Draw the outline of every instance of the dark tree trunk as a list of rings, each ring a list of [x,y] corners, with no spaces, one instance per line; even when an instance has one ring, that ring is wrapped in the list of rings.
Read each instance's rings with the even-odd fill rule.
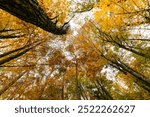
[[[2,57],[6,57],[0,60],[0,65],[2,65],[11,61],[12,60],[13,60],[25,54],[32,49],[37,46],[41,44],[42,42],[43,41],[39,42],[38,42],[30,44],[27,46],[22,47],[12,51],[7,52],[1,55],[0,54],[0,59]],[[12,54],[13,53],[15,54]]]
[[[76,70],[75,83],[76,87],[75,85],[75,94],[76,92],[75,96],[76,94],[76,99],[79,100],[81,99],[80,96],[79,81],[78,74],[79,76],[78,71],[78,61],[76,59],[76,65],[75,63]]]
[[[51,21],[51,20],[42,9],[38,3],[37,0],[0,0],[0,9],[2,9],[17,17],[22,20],[35,25],[38,27],[42,28],[44,30],[52,33],[55,34],[59,35],[66,34],[67,29],[63,29],[63,27],[59,28],[56,25],[56,24]]]

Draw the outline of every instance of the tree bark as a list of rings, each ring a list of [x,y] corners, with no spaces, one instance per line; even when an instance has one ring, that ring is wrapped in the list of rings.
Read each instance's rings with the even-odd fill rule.
[[[7,53],[4,53],[4,55],[10,55],[11,55],[1,60],[0,60],[0,65],[4,64],[10,61],[13,60],[25,54],[32,49],[37,46],[40,45],[42,42],[32,43],[32,44],[28,45],[29,47],[24,46],[24,47],[20,48],[13,51],[12,51],[14,53],[14,52],[18,52],[18,53],[15,53],[16,54],[10,55],[10,53],[11,51]],[[1,56],[3,56],[2,54]],[[20,51],[19,50],[20,50]],[[19,51],[19,52],[18,51]]]
[[[75,65],[76,69],[76,73],[75,80],[75,84],[76,86],[75,87],[76,99],[79,100],[81,99],[80,96],[79,84],[78,73],[78,62],[77,59]]]
[[[42,28],[44,30],[52,33],[58,35],[66,34],[67,30],[67,29],[62,28],[65,26],[60,27],[60,28],[56,26],[56,24],[52,22],[50,18],[48,17],[44,11],[40,6],[37,1],[38,0],[0,0],[0,9],[2,9],[15,16],[22,20],[37,26],[38,27]]]
[[[150,92],[150,79],[145,77],[146,76],[144,76],[131,68],[125,64],[121,62],[122,61],[116,62],[112,61],[111,65],[116,68],[120,67],[121,68],[126,72],[130,73],[132,75],[136,78],[137,78],[138,81],[140,81],[140,83],[136,83],[140,85],[145,89]]]

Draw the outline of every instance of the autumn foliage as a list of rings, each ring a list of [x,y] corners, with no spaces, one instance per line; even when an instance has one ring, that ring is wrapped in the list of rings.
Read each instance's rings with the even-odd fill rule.
[[[150,39],[150,2],[147,0],[89,0],[89,2],[81,2],[66,0],[31,0],[35,6],[38,4],[38,9],[42,15],[39,20],[33,16],[36,20],[34,21],[35,23],[19,18],[18,15],[26,17],[26,16],[31,14],[13,14],[3,8],[5,5],[0,3],[0,52],[0,99],[17,100],[25,100],[29,99],[34,100],[68,100],[72,99],[83,100],[103,100],[122,99],[126,100],[133,99],[150,99]],[[50,31],[44,29],[48,20],[53,24],[52,27],[48,27]],[[61,31],[65,29],[67,25],[67,32],[63,33]],[[29,12],[37,13],[36,8]],[[21,11],[16,13],[22,13],[21,9],[17,9]],[[17,0],[13,0],[16,4]],[[55,34],[60,31],[62,33]]]

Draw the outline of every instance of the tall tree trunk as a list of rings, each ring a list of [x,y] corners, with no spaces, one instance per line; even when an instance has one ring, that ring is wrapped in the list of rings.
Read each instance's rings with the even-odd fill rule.
[[[116,69],[120,68],[124,71],[129,73],[134,76],[137,80],[137,81],[140,81],[140,83],[138,82],[136,83],[138,84],[148,91],[150,92],[150,79],[144,76],[131,68],[125,64],[120,61],[118,62],[112,61],[111,65],[116,68],[118,68]]]
[[[39,27],[45,30],[46,31],[51,32],[51,33],[59,35],[66,34],[67,29],[63,29],[63,27],[59,28],[56,25],[56,24],[51,21],[51,20],[46,14],[40,6],[37,1],[38,0],[0,0],[0,9],[2,9],[17,17],[22,20],[35,25],[38,27]]]
[[[82,97],[86,100],[88,100],[88,97],[84,88],[81,82],[80,84],[79,82],[80,86],[80,92],[83,96]]]
[[[102,40],[110,43],[114,45],[115,46],[117,46],[121,48],[131,52],[142,57],[144,57],[148,59],[150,59],[150,55],[142,53],[143,52],[139,52],[135,49],[133,48],[135,47],[130,47],[126,45],[123,45],[121,41],[119,42],[115,41],[115,38],[119,40],[122,40],[117,37],[114,37],[109,34],[106,33],[102,31],[94,24],[93,24],[98,31],[99,33],[99,37],[102,39],[104,39]]]
[[[63,101],[64,99],[64,91],[65,85],[64,87],[65,83],[65,80],[63,76],[62,78],[62,82],[61,95]]]
[[[0,91],[0,96],[12,86],[26,73],[26,71],[25,71],[23,72],[18,76],[11,82],[5,87]]]
[[[76,59],[76,65],[75,63],[76,71],[75,82],[76,84],[75,89],[76,99],[79,100],[80,100],[80,93],[79,86],[78,73],[78,61]]]
[[[16,53],[12,55],[9,54],[10,52],[7,53],[4,53],[6,55],[11,55],[1,60],[0,60],[0,65],[4,64],[12,60],[13,60],[27,53],[26,53],[35,47],[41,44],[42,42],[37,42],[37,43],[29,44],[29,47],[26,47],[26,46],[23,47],[22,48],[20,48],[13,51],[13,53],[17,51],[18,53]],[[20,50],[19,53],[18,50]],[[24,47],[25,47],[25,48]]]

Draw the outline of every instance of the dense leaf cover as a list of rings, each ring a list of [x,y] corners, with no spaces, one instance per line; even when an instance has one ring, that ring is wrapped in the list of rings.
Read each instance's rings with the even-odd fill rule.
[[[74,0],[0,0],[0,51],[0,99],[17,100],[23,99],[42,100],[67,100],[71,99],[94,100],[102,100],[121,99],[126,100],[133,99],[150,99],[150,0],[94,0],[82,1],[78,2]]]

